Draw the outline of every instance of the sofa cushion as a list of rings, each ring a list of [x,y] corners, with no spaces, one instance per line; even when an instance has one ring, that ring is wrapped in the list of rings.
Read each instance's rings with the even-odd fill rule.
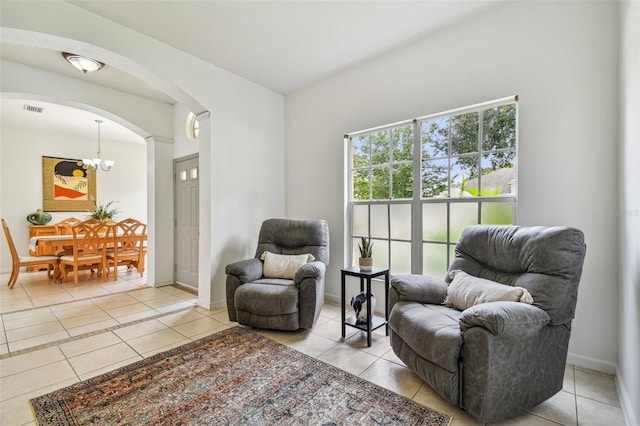
[[[310,254],[288,255],[277,254],[266,251],[261,255],[260,259],[264,261],[264,276],[270,278],[276,278],[293,279],[297,270],[306,263],[315,260],[314,256]]]
[[[277,279],[269,280],[265,279],[254,282],[244,284],[238,287],[235,293],[235,305],[237,310],[249,312],[263,316],[287,314],[298,312],[298,289],[291,280],[281,280]]]
[[[459,325],[459,318],[462,312],[440,305],[425,304],[414,302],[398,302],[391,311],[389,324],[396,334],[421,357],[451,372],[456,372],[458,368],[458,359],[461,353],[462,337]]]
[[[447,295],[443,303],[446,306],[454,308],[462,311],[472,306],[483,303],[501,301],[505,301],[520,302],[529,304],[533,303],[533,299],[528,291],[521,287],[513,287],[470,275],[460,270],[454,270],[449,274],[453,279],[447,290]]]

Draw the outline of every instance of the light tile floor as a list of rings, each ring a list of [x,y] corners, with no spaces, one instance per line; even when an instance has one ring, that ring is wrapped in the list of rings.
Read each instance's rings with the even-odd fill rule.
[[[175,286],[155,288],[145,285],[138,275],[123,271],[118,273],[119,281],[105,283],[86,272],[78,286],[54,284],[42,273],[22,273],[14,289],[6,289],[7,274],[0,275],[1,348],[0,365],[0,425],[36,425],[28,402],[30,398],[67,386],[235,325],[230,323],[225,309],[209,311],[196,306],[196,295]],[[390,348],[388,339],[382,330],[375,331],[371,348],[367,347],[364,333],[347,327],[348,335],[344,342],[340,338],[341,306],[327,303],[314,329],[289,332],[255,330],[259,333],[449,415],[453,417],[452,426],[477,425],[475,421],[462,411],[444,401],[398,359]],[[625,425],[613,377],[567,365],[563,390],[525,415],[505,422],[499,425]]]

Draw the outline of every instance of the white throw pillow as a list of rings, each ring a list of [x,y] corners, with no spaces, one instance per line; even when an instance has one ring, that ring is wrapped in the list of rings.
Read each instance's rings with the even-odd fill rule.
[[[451,271],[450,276],[454,279],[448,286],[446,298],[442,304],[462,311],[472,306],[483,303],[498,301],[512,301],[533,304],[533,299],[530,293],[525,289],[521,287],[515,287],[476,277],[459,270]]]
[[[306,263],[316,260],[312,254],[290,255],[284,255],[272,253],[266,250],[261,256],[260,259],[264,261],[264,268],[263,275],[268,278],[274,278],[293,279],[297,270]]]

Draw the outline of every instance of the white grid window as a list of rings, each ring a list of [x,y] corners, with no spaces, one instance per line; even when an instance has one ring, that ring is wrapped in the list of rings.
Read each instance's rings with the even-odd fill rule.
[[[374,259],[377,266],[390,267],[393,274],[420,273],[431,275],[444,275],[451,261],[455,245],[463,228],[470,224],[481,223],[514,224],[517,190],[517,96],[485,103],[347,135],[348,149],[348,237],[352,244],[347,248],[354,265],[358,255],[357,244],[361,236],[369,236],[374,242]]]

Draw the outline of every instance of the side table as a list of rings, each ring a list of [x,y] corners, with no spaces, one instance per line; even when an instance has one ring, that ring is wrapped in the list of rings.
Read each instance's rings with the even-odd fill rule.
[[[370,271],[363,271],[358,267],[346,268],[341,270],[341,289],[342,311],[342,338],[345,339],[346,329],[347,325],[367,332],[367,346],[371,347],[371,335],[373,331],[385,325],[386,334],[388,337],[388,308],[389,286],[389,268],[379,268],[375,267]],[[346,301],[345,290],[346,276],[360,277],[360,292],[365,291],[365,280],[366,282],[367,306],[367,323],[357,323],[357,319],[355,315],[345,319],[345,307]],[[385,315],[384,318],[374,315],[370,307],[371,283],[372,279],[384,275],[385,281],[384,306]]]

